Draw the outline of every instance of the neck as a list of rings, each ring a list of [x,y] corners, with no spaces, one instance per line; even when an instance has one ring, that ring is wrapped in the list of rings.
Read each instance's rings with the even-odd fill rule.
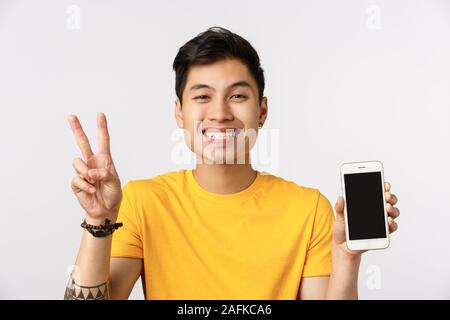
[[[236,193],[245,189],[252,184],[256,177],[257,172],[252,167],[250,163],[243,164],[197,164],[196,168],[193,172],[194,178],[201,187],[210,192],[220,194],[225,194]]]

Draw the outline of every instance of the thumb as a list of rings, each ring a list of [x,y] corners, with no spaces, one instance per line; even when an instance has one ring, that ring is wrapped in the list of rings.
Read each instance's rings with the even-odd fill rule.
[[[344,219],[344,210],[345,202],[343,197],[341,196],[339,196],[337,200],[335,205],[336,217],[336,221],[343,221]]]

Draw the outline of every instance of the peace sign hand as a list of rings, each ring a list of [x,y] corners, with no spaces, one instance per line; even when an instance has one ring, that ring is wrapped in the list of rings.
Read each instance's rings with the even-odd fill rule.
[[[83,159],[77,157],[73,161],[73,166],[77,174],[73,179],[71,183],[71,187],[79,202],[86,213],[86,223],[98,225],[103,223],[106,217],[113,223],[116,221],[122,197],[122,192],[120,180],[114,166],[110,152],[110,145],[106,117],[103,113],[97,114],[98,137],[99,153],[93,154],[87,137],[84,132],[78,119],[75,115],[70,115],[68,119],[78,145],[83,155]]]

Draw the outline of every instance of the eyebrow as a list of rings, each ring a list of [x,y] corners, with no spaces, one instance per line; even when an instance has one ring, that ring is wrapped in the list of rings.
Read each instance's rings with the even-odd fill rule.
[[[239,87],[250,87],[251,89],[251,84],[248,82],[243,80],[234,83],[228,86],[227,89]],[[196,84],[192,86],[191,85],[190,91],[192,91],[205,88],[208,89],[215,91],[215,89],[205,84]]]

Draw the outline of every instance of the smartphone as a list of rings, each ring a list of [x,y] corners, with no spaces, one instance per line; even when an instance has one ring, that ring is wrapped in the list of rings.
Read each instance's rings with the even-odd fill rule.
[[[385,198],[384,183],[383,166],[380,161],[367,161],[363,162],[343,163],[340,168],[342,188],[342,192],[345,202],[344,213],[346,228],[346,242],[349,249],[354,251],[361,250],[384,249],[389,246],[389,233]]]

